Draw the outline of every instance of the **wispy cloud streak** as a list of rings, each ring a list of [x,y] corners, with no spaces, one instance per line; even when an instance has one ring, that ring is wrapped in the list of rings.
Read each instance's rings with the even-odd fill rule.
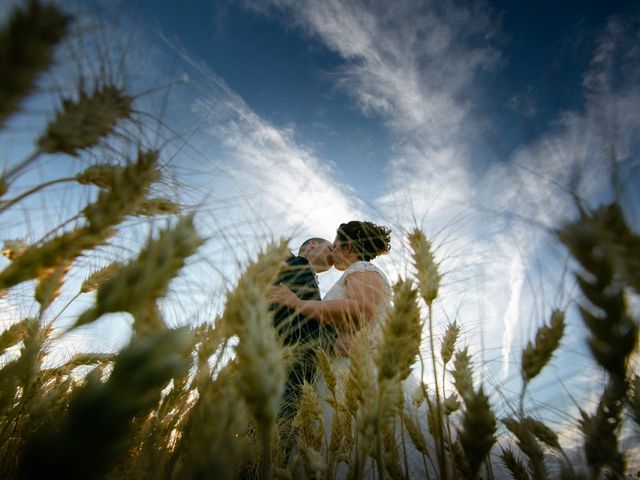
[[[335,72],[336,84],[351,95],[364,114],[379,117],[394,135],[394,155],[389,161],[389,189],[379,194],[378,205],[403,226],[417,220],[437,242],[446,274],[443,293],[449,312],[455,311],[474,319],[487,331],[505,331],[509,335],[487,335],[489,350],[497,340],[503,352],[503,372],[507,371],[512,341],[523,343],[535,324],[544,320],[557,297],[538,299],[531,283],[524,282],[527,276],[544,276],[551,292],[561,279],[562,262],[548,263],[559,258],[548,231],[573,214],[571,187],[584,199],[599,201],[611,195],[608,178],[612,166],[610,145],[615,145],[616,165],[630,170],[640,117],[633,105],[638,105],[638,31],[617,18],[610,19],[584,79],[584,108],[581,112],[566,111],[558,116],[548,132],[498,164],[480,140],[491,127],[485,119],[479,102],[490,93],[481,86],[509,60],[500,53],[500,24],[485,3],[474,3],[401,1],[392,3],[330,0],[326,2],[271,0],[266,8],[264,2],[245,2],[254,10],[281,15],[340,55],[344,62]],[[476,319],[479,311],[487,312],[491,318]],[[520,258],[520,268],[513,268],[513,258]],[[504,105],[505,111],[514,107],[513,103]],[[477,287],[478,295],[468,293]]]

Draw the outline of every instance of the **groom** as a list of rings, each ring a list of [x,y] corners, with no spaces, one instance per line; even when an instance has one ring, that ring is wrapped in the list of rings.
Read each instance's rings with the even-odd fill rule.
[[[284,306],[272,304],[270,308],[273,313],[274,326],[280,339],[285,346],[293,347],[294,358],[290,365],[284,392],[279,409],[278,416],[283,428],[282,433],[288,435],[291,422],[297,410],[297,405],[304,381],[311,383],[316,372],[316,360],[314,348],[322,348],[330,352],[336,335],[335,328],[320,323],[316,320],[308,318]],[[324,272],[332,267],[332,242],[321,238],[310,238],[301,245],[297,256],[291,256],[275,283],[286,285],[302,300],[321,300],[317,274]]]

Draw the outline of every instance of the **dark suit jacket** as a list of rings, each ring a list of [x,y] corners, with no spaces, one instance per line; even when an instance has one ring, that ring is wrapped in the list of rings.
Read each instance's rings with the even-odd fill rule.
[[[289,345],[301,342],[327,347],[335,340],[335,329],[318,321],[304,316],[286,307],[279,305],[272,305],[271,308],[274,313],[274,326],[284,344]],[[300,298],[304,300],[321,300],[320,292],[315,273],[307,259],[299,256],[292,256],[286,261],[287,265],[276,280],[276,284],[280,283],[286,285]]]

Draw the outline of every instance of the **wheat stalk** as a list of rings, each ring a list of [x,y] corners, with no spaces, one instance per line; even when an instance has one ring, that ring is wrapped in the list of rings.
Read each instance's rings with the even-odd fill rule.
[[[46,131],[37,141],[37,150],[31,155],[11,168],[3,179],[5,183],[22,171],[42,153],[65,153],[76,157],[81,150],[87,149],[93,146],[102,138],[112,132],[118,120],[130,117],[132,97],[123,93],[121,89],[112,85],[105,85],[96,88],[89,96],[81,88],[76,101],[62,98],[62,108],[48,125]],[[53,15],[55,10],[48,13]]]
[[[64,364],[56,369],[59,373],[66,373],[78,367],[97,364],[110,364],[115,358],[115,354],[111,353],[102,353],[84,352],[73,355],[73,357]]]
[[[617,205],[597,210],[591,214],[584,212],[580,221],[565,226],[557,232],[559,238],[568,248],[585,272],[576,274],[580,288],[589,303],[580,306],[581,315],[590,333],[588,344],[595,359],[608,373],[610,378],[598,405],[595,415],[591,416],[582,411],[581,427],[585,435],[585,455],[595,477],[604,469],[609,470],[609,474],[623,476],[625,464],[623,455],[618,451],[617,433],[621,425],[621,411],[628,387],[627,378],[627,363],[638,339],[638,327],[627,311],[621,278],[633,281],[620,265],[620,252],[630,253],[625,247],[637,243],[637,238],[629,231]]]
[[[13,198],[2,201],[0,201],[0,213],[5,211],[14,205],[18,203],[29,196],[53,185],[68,182],[73,180],[73,178],[60,178],[38,184],[32,188],[28,190],[21,192],[20,194]]]

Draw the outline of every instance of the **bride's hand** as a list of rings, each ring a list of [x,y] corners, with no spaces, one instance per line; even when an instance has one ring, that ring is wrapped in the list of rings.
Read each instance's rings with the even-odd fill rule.
[[[276,285],[268,288],[266,292],[266,298],[269,303],[274,303],[283,305],[293,309],[297,308],[300,300],[287,286],[283,285]]]

